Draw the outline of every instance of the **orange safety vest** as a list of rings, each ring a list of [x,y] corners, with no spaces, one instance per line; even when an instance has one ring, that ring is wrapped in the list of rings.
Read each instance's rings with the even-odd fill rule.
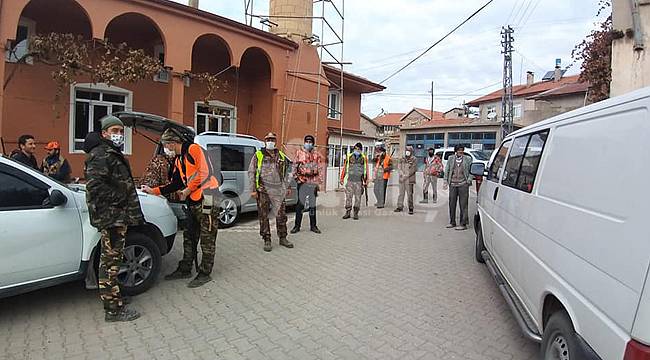
[[[208,189],[218,189],[219,183],[216,178],[216,177],[210,174],[209,167],[203,151],[198,144],[191,144],[188,149],[188,153],[185,156],[176,158],[175,166],[178,171],[183,182],[188,189],[190,189],[190,199],[194,201],[200,201],[203,195],[203,190]],[[188,159],[188,155],[195,161],[193,162]]]
[[[390,167],[390,159],[391,161],[390,155],[386,154],[383,163],[384,174],[383,175],[383,179],[388,180],[390,177],[390,172],[388,172],[384,171]],[[380,165],[380,156],[378,156],[377,159],[375,166],[375,171]]]

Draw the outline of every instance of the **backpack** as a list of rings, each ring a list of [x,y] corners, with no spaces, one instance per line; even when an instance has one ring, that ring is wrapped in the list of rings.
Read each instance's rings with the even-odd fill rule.
[[[201,188],[213,175],[217,180],[220,186],[223,182],[223,176],[220,170],[216,170],[212,162],[211,158],[205,149],[198,144],[192,143],[187,146],[183,146],[181,157],[185,157],[191,164],[195,164],[196,161],[189,152],[189,146],[193,145],[197,145],[201,150],[204,157],[206,161],[209,173],[208,178],[204,179],[200,186]],[[180,161],[181,165],[183,168],[183,173],[186,173],[186,170],[184,161]]]

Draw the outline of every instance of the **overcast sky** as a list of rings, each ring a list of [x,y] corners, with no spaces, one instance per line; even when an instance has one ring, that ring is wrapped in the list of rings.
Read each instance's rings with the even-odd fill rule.
[[[494,0],[488,7],[406,70],[384,83],[387,88],[383,93],[363,96],[362,111],[373,118],[383,109],[387,112],[405,112],[414,107],[430,108],[429,89],[434,81],[435,110],[444,111],[501,87],[503,64],[500,45],[500,28],[505,24],[511,24],[515,29],[515,51],[513,63],[514,84],[525,82],[526,71],[533,71],[537,79],[554,68],[556,58],[561,58],[563,67],[572,63],[571,51],[595,26],[598,0]],[[345,7],[344,61],[353,62],[345,69],[379,83],[438,40],[488,0],[346,0]],[[201,0],[200,8],[244,23],[244,0]],[[268,0],[254,0],[256,14],[268,14]],[[340,26],[330,10],[326,16],[337,30]],[[320,34],[321,22],[314,22],[314,33]],[[577,74],[580,64],[572,66],[568,74]],[[185,0],[175,0],[186,4]],[[332,38],[327,33],[325,39]],[[340,49],[329,48],[334,52]],[[340,6],[341,0],[335,0]]]

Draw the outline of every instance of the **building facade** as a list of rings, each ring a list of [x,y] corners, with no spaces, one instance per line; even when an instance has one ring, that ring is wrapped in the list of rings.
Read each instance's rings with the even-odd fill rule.
[[[563,77],[559,68],[554,72],[548,72],[553,74],[551,79],[535,82],[533,73],[529,71],[527,83],[513,87],[513,121],[516,128],[527,126],[559,114],[585,106],[588,84],[579,82],[579,75]],[[478,108],[478,120],[485,122],[491,121],[501,123],[502,119],[502,105],[501,98],[503,93],[502,89],[465,103],[469,108]]]
[[[0,38],[3,44],[5,61],[0,62],[0,76],[6,84],[0,91],[0,134],[9,152],[19,135],[27,133],[35,136],[39,147],[37,155],[41,157],[45,155],[41,145],[55,139],[62,144],[63,155],[70,161],[75,176],[81,176],[84,156],[82,150],[84,135],[98,129],[98,120],[104,115],[123,110],[141,111],[160,115],[202,131],[217,131],[249,134],[260,138],[270,131],[275,132],[285,150],[291,154],[294,144],[301,144],[305,133],[314,134],[321,153],[326,156],[330,127],[359,130],[361,93],[383,90],[381,86],[347,73],[343,77],[352,83],[339,101],[344,106],[336,118],[329,117],[330,101],[328,91],[332,85],[326,76],[307,76],[302,73],[327,74],[329,70],[321,68],[316,47],[296,38],[295,32],[299,30],[311,36],[311,20],[292,19],[300,24],[286,24],[273,29],[279,35],[263,31],[208,12],[166,0],[3,0],[0,4]],[[18,56],[28,50],[31,34],[70,33],[88,40],[105,39],[114,44],[126,43],[129,48],[139,49],[161,61],[168,71],[149,79],[134,83],[98,84],[82,76],[55,101],[56,85],[51,76],[54,67],[37,62],[15,63]],[[134,176],[139,176],[154,153],[155,146],[143,137],[128,131],[125,151],[134,169]],[[206,100],[207,86],[199,81],[176,75],[188,72],[218,74],[225,85]],[[289,15],[294,9],[272,1],[272,12]],[[289,100],[299,98],[311,100],[303,103]],[[291,0],[297,2],[313,5],[309,0]]]
[[[614,97],[643,87],[650,86],[650,58],[647,51],[650,46],[650,3],[645,1],[613,0],[612,5],[612,28],[621,36],[612,42],[612,76],[610,90],[610,95]],[[638,16],[633,16],[632,3],[638,3]]]

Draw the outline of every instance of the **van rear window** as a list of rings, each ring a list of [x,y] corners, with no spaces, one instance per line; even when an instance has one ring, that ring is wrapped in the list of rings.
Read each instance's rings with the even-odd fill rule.
[[[519,137],[515,139],[506,164],[503,180],[503,185],[515,188],[530,193],[532,191],[540,161],[543,150],[548,134],[548,130],[539,132]]]

